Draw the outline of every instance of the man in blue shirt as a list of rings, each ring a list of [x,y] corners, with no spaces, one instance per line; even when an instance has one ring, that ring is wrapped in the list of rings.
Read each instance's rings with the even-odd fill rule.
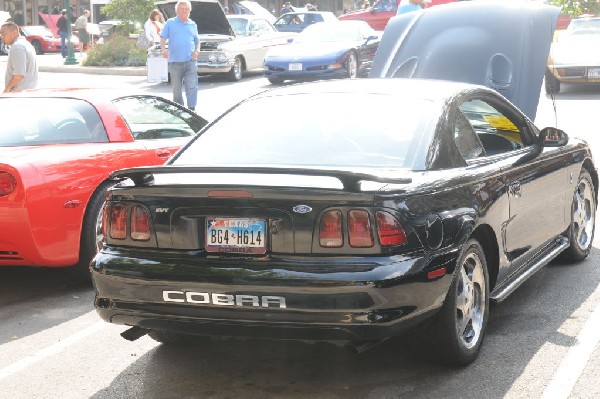
[[[176,5],[176,16],[167,20],[160,34],[161,38],[160,43],[163,53],[163,57],[168,58],[168,69],[170,74],[173,87],[173,101],[184,106],[182,91],[182,86],[185,90],[188,108],[194,111],[197,103],[198,81],[196,61],[200,51],[200,43],[198,37],[198,32],[196,23],[189,18],[191,10],[191,4],[189,0],[180,0]],[[166,46],[167,39],[169,46],[168,50]]]
[[[397,11],[397,15],[421,10],[422,8],[421,6],[422,0],[409,0],[409,3],[399,7]]]

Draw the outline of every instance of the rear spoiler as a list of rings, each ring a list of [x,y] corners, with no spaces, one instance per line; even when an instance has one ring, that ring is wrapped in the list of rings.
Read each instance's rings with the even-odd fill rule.
[[[252,166],[241,165],[237,166],[169,166],[140,167],[123,169],[114,172],[109,175],[112,180],[119,180],[130,179],[137,185],[146,185],[152,183],[156,174],[185,173],[202,173],[206,174],[223,173],[256,174],[283,174],[309,176],[327,176],[339,179],[346,191],[360,191],[359,181],[367,181],[394,184],[408,184],[412,182],[411,178],[371,174],[362,172],[355,172],[346,170],[330,169],[297,168],[291,167],[274,167]]]

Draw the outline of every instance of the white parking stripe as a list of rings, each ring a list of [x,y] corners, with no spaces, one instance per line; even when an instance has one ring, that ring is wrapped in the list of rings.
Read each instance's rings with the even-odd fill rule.
[[[600,341],[600,306],[597,306],[577,337],[575,345],[570,348],[543,394],[541,399],[555,399],[568,398],[579,378],[583,372],[593,352]]]
[[[57,353],[71,345],[81,340],[106,327],[108,323],[102,322],[97,322],[70,336],[33,354],[19,360],[1,369],[0,370],[0,381],[13,374],[24,369],[29,366]]]

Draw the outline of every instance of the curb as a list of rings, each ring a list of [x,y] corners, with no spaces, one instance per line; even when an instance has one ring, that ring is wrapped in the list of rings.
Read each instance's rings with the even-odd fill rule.
[[[102,75],[114,75],[137,76],[147,76],[147,71],[146,67],[91,67],[76,65],[50,66],[46,65],[39,65],[38,68],[39,72],[73,73],[95,74]]]

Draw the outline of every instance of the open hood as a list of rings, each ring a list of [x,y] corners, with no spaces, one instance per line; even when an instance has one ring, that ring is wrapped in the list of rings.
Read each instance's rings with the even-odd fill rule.
[[[548,56],[560,8],[529,1],[490,1],[462,1],[397,16],[391,19],[386,28],[374,60],[369,77],[400,77],[438,79],[484,85],[501,93],[533,120],[536,112]]]
[[[235,35],[227,19],[224,11],[218,0],[190,0],[192,8],[190,18],[197,24],[199,35],[213,34],[235,36]],[[176,17],[175,7],[178,1],[169,0],[156,2],[155,5],[167,19]]]

